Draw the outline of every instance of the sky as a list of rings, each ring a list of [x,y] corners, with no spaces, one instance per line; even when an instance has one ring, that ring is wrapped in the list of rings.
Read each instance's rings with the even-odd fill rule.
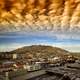
[[[30,10],[26,10],[26,4],[20,0],[14,2],[14,0],[9,0],[12,1],[13,1],[11,5],[16,5],[14,6],[8,6],[8,0],[6,1],[6,0],[0,0],[0,33],[0,52],[7,51],[11,51],[24,46],[35,45],[47,45],[59,47],[72,52],[80,52],[80,21],[80,17],[78,17],[78,14],[80,14],[79,7],[80,9],[80,5],[76,3],[78,3],[78,2],[74,2],[73,1],[73,0],[71,0],[68,3],[70,4],[65,4],[67,1],[61,2],[61,0],[59,4],[57,4],[56,3],[56,0],[55,0],[50,4],[47,6],[52,10],[47,10],[47,8],[46,7],[44,11],[45,4],[45,0],[39,4],[35,6],[35,10],[34,7]],[[28,8],[35,5],[35,0],[29,0],[28,7]],[[41,31],[40,32],[38,31],[27,32],[25,31],[29,29],[28,28],[32,30],[39,30]],[[38,7],[41,9],[39,10],[37,15],[33,13],[37,13],[35,12],[38,8]],[[75,6],[75,9],[70,9],[73,8],[69,6],[73,6],[76,5]],[[60,31],[60,30],[64,32],[56,32],[56,29]],[[23,16],[20,14],[24,11],[25,12]],[[48,17],[48,14],[45,14],[46,10],[50,17]],[[65,32],[65,30],[68,31],[68,30],[72,32]],[[63,3],[66,5],[63,7],[62,3]],[[54,9],[52,5],[56,4],[54,7]],[[50,32],[45,30],[52,30]],[[5,2],[7,3],[5,6]],[[72,5],[71,2],[71,1],[73,2]],[[56,7],[60,7],[59,9]],[[39,7],[40,5],[42,8]],[[70,15],[68,14],[69,12],[70,14]],[[24,32],[21,31],[24,30]],[[71,17],[69,16],[72,15]],[[41,30],[43,30],[45,31],[42,31]],[[55,32],[52,31],[54,30]],[[17,32],[20,31],[22,32]],[[76,1],[80,1],[78,0]],[[55,12],[56,10],[56,14]],[[39,14],[40,12],[40,16]],[[31,1],[33,2],[30,2]],[[53,13],[55,14],[52,14]],[[71,14],[72,13],[74,14]]]
[[[49,45],[54,47],[58,47],[62,48],[71,52],[80,52],[80,38],[79,34],[71,33],[55,33],[51,32],[47,31],[49,32],[9,32],[1,34],[0,32],[0,52],[10,51],[14,50],[18,48],[20,48],[24,46],[35,45]]]

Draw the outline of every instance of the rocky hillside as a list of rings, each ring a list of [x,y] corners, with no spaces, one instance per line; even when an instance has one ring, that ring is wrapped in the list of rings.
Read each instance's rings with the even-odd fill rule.
[[[46,57],[44,58],[48,57],[59,56],[69,55],[66,53],[70,53],[68,51],[55,47],[48,46],[38,45],[31,45],[33,46],[28,46],[21,48],[15,50],[9,53],[16,53],[20,54],[21,53],[25,53],[26,55],[27,56],[31,54],[32,56],[37,57]]]

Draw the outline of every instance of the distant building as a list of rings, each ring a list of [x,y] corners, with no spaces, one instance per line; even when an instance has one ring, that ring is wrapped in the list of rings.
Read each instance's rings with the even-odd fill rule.
[[[12,57],[13,55],[13,59],[17,59],[17,54],[13,54]]]
[[[12,53],[6,52],[1,54],[0,55],[0,59],[22,59],[26,58],[26,54],[24,53],[19,53],[21,54],[17,53]]]
[[[13,59],[14,58],[14,54],[8,53],[10,52],[7,52],[0,54],[0,59]],[[16,57],[16,56],[15,55],[15,57]]]
[[[56,63],[61,61],[61,57],[55,56],[57,57],[48,58],[48,61],[51,63]]]

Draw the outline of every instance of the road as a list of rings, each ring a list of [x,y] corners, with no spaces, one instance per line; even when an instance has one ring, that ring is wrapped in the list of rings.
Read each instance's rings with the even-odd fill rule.
[[[23,75],[12,77],[11,80],[25,80],[36,77],[42,75],[46,74],[45,70],[38,70],[40,71],[30,72]]]

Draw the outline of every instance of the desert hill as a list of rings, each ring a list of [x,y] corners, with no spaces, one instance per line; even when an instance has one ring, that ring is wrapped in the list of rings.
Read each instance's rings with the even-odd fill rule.
[[[69,52],[65,50],[55,47],[49,46],[37,45],[33,45],[31,46],[26,46],[15,50],[10,52],[11,53],[16,53],[20,54],[23,53],[24,54],[25,52],[26,56],[27,56],[31,54],[32,56],[37,57],[47,57],[60,56],[68,55]]]

